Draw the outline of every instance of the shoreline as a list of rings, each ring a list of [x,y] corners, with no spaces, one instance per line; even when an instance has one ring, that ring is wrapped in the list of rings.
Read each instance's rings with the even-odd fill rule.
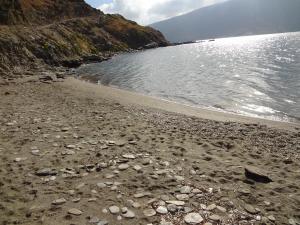
[[[257,123],[271,127],[290,130],[300,129],[300,123],[291,122],[285,121],[280,121],[257,117],[252,117],[244,115],[229,112],[203,108],[184,104],[159,98],[159,97],[150,96],[143,94],[127,90],[121,89],[117,87],[106,86],[101,84],[97,84],[87,79],[83,78],[84,79],[69,77],[69,83],[73,83],[70,85],[79,85],[85,90],[90,90],[95,89],[94,92],[98,92],[102,96],[116,100],[126,104],[137,105],[148,107],[181,114],[188,116],[192,116],[204,119],[225,122],[253,123]]]
[[[50,76],[42,78],[32,77],[1,85],[0,94],[0,205],[1,211],[0,224],[49,225],[57,224],[66,225],[75,224],[170,225],[189,225],[192,218],[197,219],[194,224],[230,225],[235,224],[251,225],[256,224],[297,224],[299,220],[300,194],[300,132],[285,123],[272,123],[251,118],[242,118],[222,113],[196,109],[113,88],[93,84],[72,78],[50,79]]]

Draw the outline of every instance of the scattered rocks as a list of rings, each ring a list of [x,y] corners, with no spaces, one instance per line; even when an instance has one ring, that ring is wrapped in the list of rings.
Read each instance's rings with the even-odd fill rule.
[[[199,213],[190,213],[188,214],[184,217],[184,221],[188,224],[198,224],[202,222],[203,220],[203,219]]]
[[[269,183],[272,182],[272,179],[264,172],[260,169],[252,166],[248,166],[246,167],[245,168],[245,176],[249,179],[253,180],[257,182],[265,183]]]

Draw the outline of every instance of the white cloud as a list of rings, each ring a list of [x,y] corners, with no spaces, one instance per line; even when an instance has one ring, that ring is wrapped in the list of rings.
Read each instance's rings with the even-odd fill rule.
[[[103,4],[98,8],[107,13],[116,13],[120,14],[129,19],[136,21],[141,24],[145,25],[149,24],[188,12],[201,7],[219,2],[224,0],[114,0],[110,3]]]

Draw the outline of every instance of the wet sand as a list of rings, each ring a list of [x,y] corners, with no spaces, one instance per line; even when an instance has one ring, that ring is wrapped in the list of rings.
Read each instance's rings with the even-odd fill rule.
[[[2,85],[0,89],[0,207],[1,211],[0,224],[106,224],[151,224],[174,225],[183,224],[298,224],[300,217],[299,211],[300,205],[300,138],[299,125],[269,121],[197,109],[136,94],[68,78],[62,82],[41,83],[35,79]],[[264,183],[245,175],[246,166],[253,166],[273,181]]]

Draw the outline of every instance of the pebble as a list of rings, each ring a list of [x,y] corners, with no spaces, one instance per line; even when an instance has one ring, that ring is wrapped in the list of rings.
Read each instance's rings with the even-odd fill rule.
[[[45,169],[38,170],[36,173],[37,176],[52,176],[57,175],[57,172],[55,170],[48,168],[43,168]]]
[[[186,180],[183,178],[185,177],[179,176],[174,176],[175,180],[179,182],[182,181]]]
[[[39,152],[41,151],[38,150],[32,150],[31,153],[32,155],[39,156]]]
[[[129,165],[127,164],[120,164],[118,167],[119,170],[125,170],[129,168]]]
[[[96,224],[99,225],[108,225],[108,221],[102,220],[104,221],[100,221]]]
[[[212,205],[207,206],[206,210],[209,211],[210,211],[214,210],[217,206],[214,204],[210,204]]]
[[[160,206],[156,209],[156,213],[157,212],[160,214],[167,214],[168,213],[168,209],[164,206]]]
[[[74,145],[67,145],[66,147],[69,149],[75,149],[77,147]]]
[[[180,188],[180,193],[183,194],[187,194],[191,193],[191,187],[187,186],[184,186]]]
[[[116,214],[120,212],[120,208],[116,206],[111,206],[110,205],[109,210],[112,214]]]
[[[221,212],[225,213],[227,211],[226,208],[219,206],[217,206],[217,210],[219,210]]]
[[[247,204],[246,205],[245,203],[244,208],[248,213],[252,214],[256,214],[257,212],[255,208],[251,205]]]
[[[89,223],[97,223],[101,220],[97,217],[92,217],[89,221]]]
[[[124,153],[123,158],[130,159],[135,159],[136,157],[132,154],[125,154]]]
[[[189,199],[189,195],[185,194],[178,194],[177,196],[176,194],[176,199],[178,199],[180,201],[188,200]]]
[[[54,205],[61,205],[65,203],[66,203],[66,199],[62,198],[55,200],[51,203]]]
[[[222,218],[218,215],[214,214],[210,216],[209,215],[209,219],[215,221],[220,221],[221,219]]]
[[[104,183],[100,182],[98,183],[97,184],[98,189],[99,188],[104,188],[108,186]]]
[[[151,217],[156,215],[156,211],[153,209],[147,209],[143,211],[143,214],[147,217]]]
[[[138,165],[136,165],[132,168],[134,168],[134,170],[139,171],[143,168],[142,167]]]
[[[168,204],[167,207],[168,211],[172,213],[176,213],[174,212],[178,211],[178,207],[174,204]]]
[[[165,201],[169,204],[173,204],[177,206],[184,206],[185,204],[185,202],[183,201]]]
[[[126,218],[131,219],[135,217],[135,213],[133,211],[129,210],[126,211],[126,212],[121,215]]]
[[[146,196],[150,196],[152,194],[149,192],[143,192],[141,193],[137,193],[133,196],[136,198],[141,198]]]
[[[82,214],[82,211],[78,210],[80,209],[73,208],[71,209],[69,209],[68,212],[70,214],[78,216]]]
[[[198,224],[202,222],[203,220],[203,219],[199,213],[190,213],[188,214],[184,217],[184,221],[188,224]]]
[[[272,215],[271,215],[267,217],[270,221],[275,222],[276,220],[274,216]]]

